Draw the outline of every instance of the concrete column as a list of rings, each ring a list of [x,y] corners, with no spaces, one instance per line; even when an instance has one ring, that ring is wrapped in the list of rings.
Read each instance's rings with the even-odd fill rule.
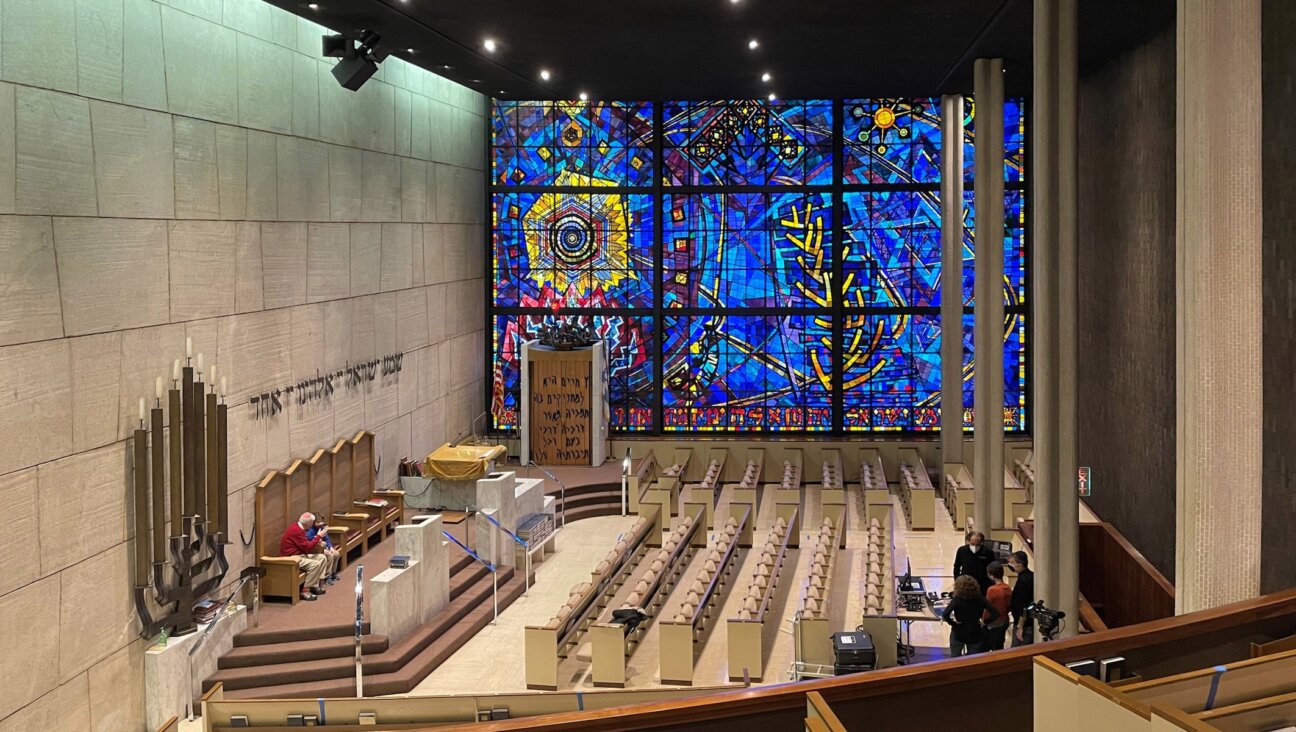
[[[963,96],[946,94],[942,99],[942,167],[941,171],[942,263],[942,297],[940,306],[942,329],[941,361],[942,365],[941,427],[942,461],[947,466],[964,462],[962,365],[963,317],[962,271],[963,267],[963,178],[964,154]]]
[[[1076,0],[1036,0],[1034,11],[1034,59],[1033,120],[1035,164],[1031,172],[1031,199],[1035,236],[1032,261],[1035,348],[1033,370],[1034,439],[1036,468],[1035,553],[1039,595],[1049,606],[1067,612],[1070,635],[1078,628],[1078,498],[1076,484],[1077,245],[1078,237],[1077,208],[1077,35]]]
[[[1175,584],[1177,612],[1191,612],[1253,597],[1259,593],[1262,489],[1262,329],[1261,0],[1179,0],[1177,17],[1176,434],[1177,535]]]
[[[991,529],[1003,527],[1004,376],[1003,355],[1004,316],[1003,293],[1004,269],[1004,168],[1003,59],[977,59],[974,67],[975,133],[975,197],[974,408],[974,448],[975,516],[978,529],[988,534]]]

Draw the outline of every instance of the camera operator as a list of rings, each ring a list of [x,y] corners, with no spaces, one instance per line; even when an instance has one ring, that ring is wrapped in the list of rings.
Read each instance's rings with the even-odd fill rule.
[[[1013,626],[1011,647],[1015,647],[1034,643],[1034,627],[1027,608],[1035,602],[1035,592],[1033,571],[1029,569],[1029,560],[1025,551],[1016,551],[1008,557],[1008,567],[1018,576],[1010,600],[1010,608]]]

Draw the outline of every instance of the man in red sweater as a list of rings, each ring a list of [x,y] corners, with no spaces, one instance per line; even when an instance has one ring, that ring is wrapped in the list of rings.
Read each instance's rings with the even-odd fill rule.
[[[317,535],[315,539],[307,539],[306,531],[314,524],[314,515],[308,512],[302,514],[297,522],[289,525],[282,536],[280,550],[281,556],[295,557],[301,570],[307,575],[301,593],[301,600],[314,601],[316,596],[325,594],[325,590],[319,586],[329,563],[323,555],[322,537]]]

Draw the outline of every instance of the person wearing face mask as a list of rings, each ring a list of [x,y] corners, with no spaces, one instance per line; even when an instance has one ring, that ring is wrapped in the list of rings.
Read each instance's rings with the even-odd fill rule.
[[[965,575],[972,577],[977,583],[983,596],[988,591],[990,584],[987,568],[991,562],[996,560],[991,550],[984,544],[984,535],[978,531],[968,531],[965,537],[966,543],[957,550],[954,561],[953,574],[954,578]]]

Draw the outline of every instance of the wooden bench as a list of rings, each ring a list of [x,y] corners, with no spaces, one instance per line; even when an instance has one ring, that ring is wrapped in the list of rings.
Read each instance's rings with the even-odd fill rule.
[[[694,587],[701,587],[700,593],[695,588],[685,599],[671,618],[660,622],[659,667],[662,684],[692,685],[697,656],[705,642],[710,625],[708,621],[715,606],[722,600],[729,576],[737,565],[738,547],[750,547],[755,519],[755,508],[750,504],[731,503],[728,508],[730,515],[717,535],[717,543],[694,578]]]
[[[821,480],[821,498],[824,504],[830,503],[843,505],[847,504],[846,487],[843,463],[840,450],[834,449],[825,449],[822,453]]]
[[[788,570],[789,550],[798,547],[800,490],[777,490],[775,497],[775,519],[774,526],[761,544],[761,558],[757,565],[737,617],[727,619],[727,635],[728,673],[730,680],[750,679],[759,680],[763,678],[768,655],[767,647],[783,621],[772,612],[778,587],[790,584],[779,580],[790,578],[795,570],[795,564]]]

